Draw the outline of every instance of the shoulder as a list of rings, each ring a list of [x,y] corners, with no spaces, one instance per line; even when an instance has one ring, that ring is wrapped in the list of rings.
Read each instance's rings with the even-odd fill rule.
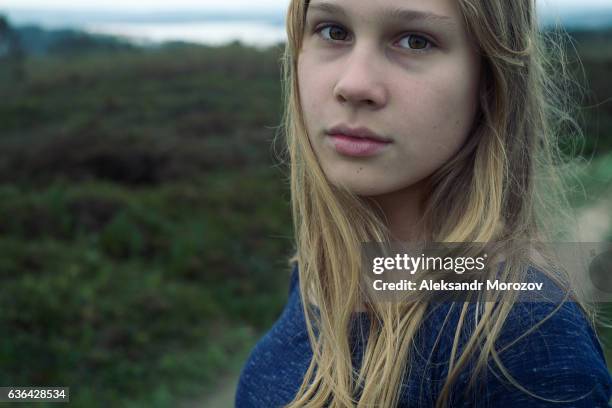
[[[495,345],[499,361],[490,361],[487,371],[482,378],[480,391],[475,394],[456,393],[456,406],[535,407],[608,407],[612,392],[612,381],[606,363],[605,357],[594,328],[581,306],[570,298],[560,301],[556,294],[551,301],[549,297],[514,303],[507,317]],[[470,374],[467,369],[460,377],[457,385],[457,389],[467,389]],[[509,381],[509,375],[516,382]]]
[[[545,290],[536,296],[530,296],[513,303],[494,343],[495,358],[489,358],[486,370],[477,379],[475,388],[469,386],[475,364],[479,357],[478,351],[468,357],[468,363],[453,385],[451,397],[453,407],[590,407],[608,407],[612,392],[612,379],[608,370],[605,357],[594,327],[580,304],[565,296],[563,291],[541,272],[533,269],[526,280],[545,282]],[[459,354],[463,350],[474,332],[475,322],[480,315],[479,308],[475,303],[467,304],[460,302],[432,302],[429,306],[422,326],[416,338],[415,346],[426,356],[421,363],[432,378],[433,400],[438,395],[448,374],[448,368],[460,316],[464,314],[465,319],[460,331],[458,346]]]

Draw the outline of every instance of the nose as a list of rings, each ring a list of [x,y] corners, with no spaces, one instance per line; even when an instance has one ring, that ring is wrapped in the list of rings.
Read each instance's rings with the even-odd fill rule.
[[[363,106],[378,109],[387,103],[388,93],[382,79],[384,75],[377,63],[377,57],[372,48],[362,47],[359,49],[355,46],[342,68],[341,74],[333,90],[334,96],[340,103],[356,107]]]

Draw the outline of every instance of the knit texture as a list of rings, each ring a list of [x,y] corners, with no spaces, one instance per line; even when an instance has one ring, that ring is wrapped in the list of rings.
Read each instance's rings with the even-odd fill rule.
[[[532,393],[542,398],[560,401],[552,402],[534,397],[512,385],[493,362],[475,388],[467,389],[472,360],[452,388],[450,407],[518,407],[522,408],[541,407],[582,407],[587,408],[608,407],[612,394],[612,382],[601,347],[591,325],[575,302],[565,301],[557,312],[531,333],[517,341],[500,354],[504,366],[516,381]],[[288,301],[278,320],[255,346],[242,370],[234,403],[238,408],[257,407],[265,408],[282,407],[293,399],[301,384],[312,357],[299,290],[299,277],[296,263],[292,272]],[[450,303],[432,303],[422,326],[415,336],[406,375],[402,384],[399,407],[433,407],[448,373],[448,363],[459,316],[459,307]],[[560,304],[552,302],[518,302],[512,309],[497,343],[497,349],[509,344],[553,311]],[[353,330],[353,365],[360,367],[370,324],[365,313],[357,313]],[[469,337],[472,327],[467,323],[459,343],[460,349]]]

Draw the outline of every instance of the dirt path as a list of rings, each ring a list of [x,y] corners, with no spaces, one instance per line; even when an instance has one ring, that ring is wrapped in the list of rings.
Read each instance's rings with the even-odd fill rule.
[[[576,242],[598,242],[603,241],[607,233],[611,230],[612,208],[612,196],[607,196],[581,210],[578,215],[578,229],[576,232]]]
[[[183,408],[230,408],[234,407],[234,399],[239,377],[239,371],[228,375],[218,383],[218,387],[212,395],[206,395],[200,400],[183,403],[180,407]]]
[[[202,407],[211,408],[229,408],[234,407],[234,401],[235,393],[238,382],[238,374],[236,377],[230,381],[225,384],[219,391],[219,393],[215,395],[210,399],[202,405]]]
[[[221,385],[216,394],[205,400],[199,407],[214,408],[229,408],[234,407],[234,401],[235,393],[238,382],[239,373],[236,373],[234,377],[230,377],[225,380]]]

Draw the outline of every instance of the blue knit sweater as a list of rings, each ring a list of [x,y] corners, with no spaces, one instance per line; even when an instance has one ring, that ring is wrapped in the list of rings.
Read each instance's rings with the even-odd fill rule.
[[[550,319],[501,353],[500,357],[509,373],[525,388],[538,396],[563,402],[552,402],[536,398],[510,384],[495,365],[491,365],[479,386],[466,392],[471,362],[461,375],[452,390],[450,407],[582,407],[586,408],[607,407],[612,396],[612,382],[601,347],[591,326],[576,303],[566,302]],[[301,384],[312,357],[299,290],[297,264],[293,268],[288,301],[280,317],[270,330],[256,345],[242,370],[235,399],[236,408],[258,407],[265,408],[281,407],[292,400]],[[459,309],[447,303],[432,304],[422,327],[416,335],[406,376],[402,384],[399,407],[433,407],[446,377]],[[523,302],[515,304],[505,324],[497,344],[497,349],[511,342],[551,312],[559,304]],[[369,325],[366,313],[357,313],[354,327],[353,364],[359,368],[365,347]],[[470,327],[467,325],[460,347],[469,336]],[[442,324],[450,309],[449,320],[446,325]],[[440,333],[438,344],[433,344]]]

